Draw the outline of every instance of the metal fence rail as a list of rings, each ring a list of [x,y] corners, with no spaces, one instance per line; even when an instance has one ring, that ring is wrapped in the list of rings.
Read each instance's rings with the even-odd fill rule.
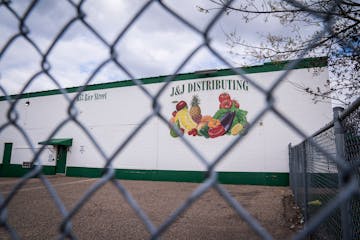
[[[343,194],[343,188],[351,182],[360,183],[360,120],[360,97],[350,108],[344,111],[340,108],[334,108],[334,120],[325,127],[303,142],[295,146],[289,146],[290,163],[290,184],[295,196],[296,201],[303,211],[305,222],[310,221],[317,216],[318,212],[330,203],[338,196]],[[322,221],[321,225],[312,235],[317,239],[360,239],[360,214],[360,200],[357,194],[345,201],[330,213],[328,217]],[[315,147],[313,143],[317,144],[329,154],[329,157]],[[346,170],[344,171],[335,160],[344,161]]]
[[[53,200],[63,216],[59,234],[60,239],[68,238],[76,240],[76,235],[72,229],[72,220],[75,215],[96,192],[103,187],[105,183],[111,182],[123,196],[146,227],[153,240],[160,237],[174,222],[181,214],[191,206],[194,201],[211,188],[217,191],[242,219],[248,223],[257,235],[264,239],[272,239],[272,237],[244,207],[234,199],[226,189],[219,184],[215,168],[224,158],[231,149],[244,139],[240,134],[226,147],[224,151],[213,159],[208,160],[185,138],[180,139],[207,169],[207,179],[159,226],[157,228],[119,180],[115,179],[115,172],[111,165],[114,160],[151,119],[158,118],[162,120],[164,124],[168,124],[167,117],[162,115],[160,111],[162,104],[158,100],[170,83],[188,62],[202,49],[210,51],[212,55],[250,83],[256,89],[261,92],[267,101],[265,107],[258,113],[253,122],[249,124],[247,132],[250,134],[257,120],[270,112],[276,115],[283,124],[288,126],[305,139],[307,135],[275,107],[273,93],[283,81],[300,62],[313,46],[314,42],[322,37],[331,28],[331,16],[321,15],[315,12],[309,12],[313,17],[325,22],[323,31],[319,32],[309,46],[300,53],[299,59],[289,63],[282,74],[269,88],[262,87],[257,84],[240,69],[235,69],[232,64],[225,60],[221,53],[210,45],[209,33],[232,1],[226,2],[226,6],[219,10],[204,29],[200,29],[194,24],[181,16],[163,2],[154,0],[146,1],[128,23],[116,36],[115,41],[109,42],[87,21],[83,6],[86,1],[75,2],[71,0],[66,0],[74,11],[74,16],[61,27],[49,46],[46,50],[29,34],[32,30],[26,25],[32,11],[36,8],[39,1],[33,0],[23,13],[18,12],[9,0],[1,0],[0,9],[13,17],[18,22],[18,31],[11,35],[0,51],[0,62],[6,52],[20,39],[26,42],[38,55],[41,59],[41,63],[34,74],[28,78],[19,94],[23,94],[35,80],[41,76],[46,76],[50,82],[59,88],[68,104],[68,115],[49,133],[47,139],[51,139],[59,131],[70,123],[77,125],[91,141],[105,162],[103,175],[77,202],[72,209],[67,209],[54,188],[42,171],[40,155],[46,147],[38,149],[27,133],[21,126],[19,122],[19,114],[17,109],[20,98],[11,99],[4,86],[0,84],[0,94],[6,97],[9,106],[6,123],[0,126],[0,134],[6,129],[10,127],[16,128],[32,150],[35,167],[18,182],[6,197],[0,194],[0,227],[6,231],[12,239],[18,239],[17,231],[9,224],[7,212],[8,206],[14,197],[30,178],[37,176],[50,194]],[[348,233],[351,229],[353,236],[358,236],[359,222],[359,203],[358,199],[359,193],[358,175],[353,170],[359,168],[359,128],[358,122],[354,124],[351,119],[359,116],[358,106],[345,117],[341,118],[341,123],[345,125],[345,129],[353,134],[345,137],[346,147],[345,156],[334,156],[334,145],[331,138],[326,137],[312,138],[300,147],[294,147],[290,152],[291,160],[291,183],[298,201],[308,212],[306,227],[296,235],[293,239],[303,239],[325,222],[329,216],[337,215],[335,209],[351,207],[353,215],[351,220],[355,228],[349,225],[341,226],[341,232],[345,239],[351,239]],[[183,24],[201,38],[202,42],[191,51],[179,64],[177,69],[158,92],[153,94],[143,87],[142,82],[136,79],[126,67],[116,49],[127,32],[133,27],[135,23],[151,6],[156,4],[163,9],[170,17]],[[110,63],[125,73],[152,102],[153,109],[118,147],[111,155],[106,154],[100,146],[97,140],[91,133],[78,119],[78,113],[75,102],[79,95],[85,90],[86,86],[92,83],[96,75]],[[49,59],[56,45],[60,43],[65,35],[74,24],[79,24],[90,32],[108,51],[108,56],[104,61],[97,65],[94,71],[88,76],[84,85],[73,98],[62,88],[57,76],[51,73],[52,64]],[[303,162],[299,160],[307,158],[303,149],[311,149],[312,163]],[[307,207],[309,201],[315,201],[315,206],[319,201],[324,208],[312,210]],[[340,188],[337,188],[336,179],[332,178],[337,172],[341,173],[339,179]],[[326,192],[328,199],[318,197],[320,192]],[[321,174],[317,175],[317,164],[323,168]],[[301,3],[294,1],[288,1],[296,6],[301,8]],[[342,220],[346,221],[347,216],[341,215]],[[312,169],[310,173],[306,173],[305,169]],[[337,1],[328,4],[336,5]],[[307,195],[310,188],[312,192]],[[325,178],[331,175],[330,179]],[[319,158],[319,162],[314,161]]]

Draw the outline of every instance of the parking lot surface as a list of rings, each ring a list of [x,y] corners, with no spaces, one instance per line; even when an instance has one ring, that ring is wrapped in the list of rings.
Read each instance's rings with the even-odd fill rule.
[[[82,207],[72,220],[73,231],[79,239],[146,239],[150,236],[142,222],[120,193],[111,183],[107,183]],[[200,197],[185,213],[178,217],[175,223],[162,235],[161,239],[260,239],[256,234],[221,197],[213,188]],[[8,206],[8,218],[10,224],[22,239],[56,239],[59,235],[59,228],[62,217],[49,193],[38,179],[34,178],[29,180],[25,186],[18,192]],[[296,230],[291,222],[297,217],[295,208],[291,204],[291,190],[287,187],[251,186],[246,185],[223,185],[236,200],[243,206],[277,239],[289,239]],[[176,208],[177,208],[186,200],[199,184],[195,183],[163,182],[120,180],[156,226],[164,222]],[[79,178],[59,176],[47,176],[68,210],[73,207],[90,187],[100,179],[93,178]],[[0,191],[4,196],[8,195],[14,185],[19,180],[14,178],[0,178]],[[0,233],[0,239],[9,239],[9,235],[1,228]]]

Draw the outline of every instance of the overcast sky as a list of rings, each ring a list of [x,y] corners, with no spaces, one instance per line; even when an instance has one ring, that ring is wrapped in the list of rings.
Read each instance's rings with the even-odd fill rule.
[[[118,54],[117,59],[128,71],[131,75],[137,78],[149,77],[172,74],[197,46],[203,42],[202,36],[182,23],[168,12],[159,3],[153,2],[148,8],[137,20],[120,40],[114,49]],[[104,61],[109,58],[110,50],[90,31],[80,21],[76,21],[67,30],[51,51],[47,59],[51,67],[50,74],[64,87],[78,86],[83,84],[94,70]],[[112,43],[133,17],[147,1],[135,0],[129,1],[109,0],[103,1],[87,0],[82,8],[86,15],[85,19],[108,43]],[[45,53],[61,30],[77,13],[75,8],[66,1],[40,0],[24,23],[30,30],[28,37]],[[36,73],[41,70],[41,57],[35,50],[28,41],[21,37],[15,40],[2,55],[0,61],[0,85],[10,94],[18,93],[23,85]],[[251,42],[259,41],[259,33],[284,31],[284,27],[275,20],[271,20],[266,25],[260,18],[247,24],[242,24],[237,14],[229,14],[221,17],[210,32],[211,45],[225,58],[235,66],[255,64],[251,59],[244,60],[240,57],[236,58],[228,54],[229,48],[226,46],[224,32],[230,32],[235,30]],[[217,12],[213,11],[207,14],[199,12],[197,6],[208,7],[214,7],[211,2],[206,0],[190,1],[177,1],[171,0],[164,3],[200,30],[204,30]],[[201,48],[179,72],[190,72],[207,69],[229,68],[205,48]],[[0,6],[0,49],[2,50],[11,37],[19,33],[18,26],[19,22],[7,8]],[[102,68],[91,83],[110,82],[130,79],[128,75],[112,63],[111,63]],[[57,88],[47,76],[40,74],[26,91],[39,91]],[[10,5],[21,17],[29,5],[30,0],[16,0]]]

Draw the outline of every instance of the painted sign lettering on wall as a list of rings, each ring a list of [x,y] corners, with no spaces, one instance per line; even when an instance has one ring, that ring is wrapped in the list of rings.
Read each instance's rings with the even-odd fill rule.
[[[187,102],[183,99],[179,101],[176,101],[176,106],[172,114],[170,121],[172,128],[170,128],[170,135],[173,137],[177,137],[184,134],[194,136],[198,136],[206,138],[215,138],[227,135],[236,136],[243,132],[248,124],[246,116],[247,116],[247,111],[241,108],[240,103],[230,95],[229,91],[248,91],[248,85],[247,81],[241,80],[204,80],[178,85],[172,88],[170,96],[173,97],[186,93],[193,93],[191,100],[191,102]],[[201,106],[205,106],[210,103],[201,102],[199,95],[193,92],[206,91],[216,90],[220,92],[220,93],[213,101],[218,103],[219,107],[208,112],[203,112]]]
[[[87,102],[88,101],[92,101],[105,100],[107,99],[107,95],[106,91],[105,93],[88,93],[84,92],[86,93],[82,93],[78,96],[77,101],[83,101]]]
[[[243,90],[247,91],[248,89],[248,82],[244,80],[234,79],[218,79],[216,80],[207,80],[197,81],[179,85],[172,87],[170,97],[180,95],[185,93],[189,93],[202,91],[221,90],[226,91],[230,91],[234,90],[236,91]]]

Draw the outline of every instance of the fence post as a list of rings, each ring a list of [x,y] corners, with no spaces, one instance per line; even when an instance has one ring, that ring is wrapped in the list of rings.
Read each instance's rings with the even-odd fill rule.
[[[307,142],[304,142],[303,145],[303,168],[304,192],[304,221],[307,222],[308,218],[308,189],[307,172],[307,152],[306,145],[307,147]]]
[[[292,174],[293,170],[293,161],[292,150],[292,146],[290,142],[288,145],[289,162],[289,181],[290,187],[294,193],[293,182],[293,178]]]
[[[341,113],[344,109],[340,107],[333,108],[334,126],[335,137],[336,151],[336,160],[341,161],[345,159],[345,150],[344,131],[339,117]],[[341,214],[341,221],[342,237],[344,240],[348,239],[350,240],[352,236],[352,230],[350,214],[350,208],[349,201],[345,201],[345,202],[341,204],[340,208]],[[348,181],[347,177],[343,174],[342,170],[338,168],[338,174],[339,186],[340,190],[343,186],[345,186]]]
[[[299,177],[299,173],[298,168],[299,170],[299,164],[298,159],[299,161],[298,151],[298,147],[294,147],[296,148],[293,148],[294,152],[294,184],[295,189],[294,194],[295,200],[298,205],[300,205],[299,199],[298,196],[299,188],[298,181]]]

